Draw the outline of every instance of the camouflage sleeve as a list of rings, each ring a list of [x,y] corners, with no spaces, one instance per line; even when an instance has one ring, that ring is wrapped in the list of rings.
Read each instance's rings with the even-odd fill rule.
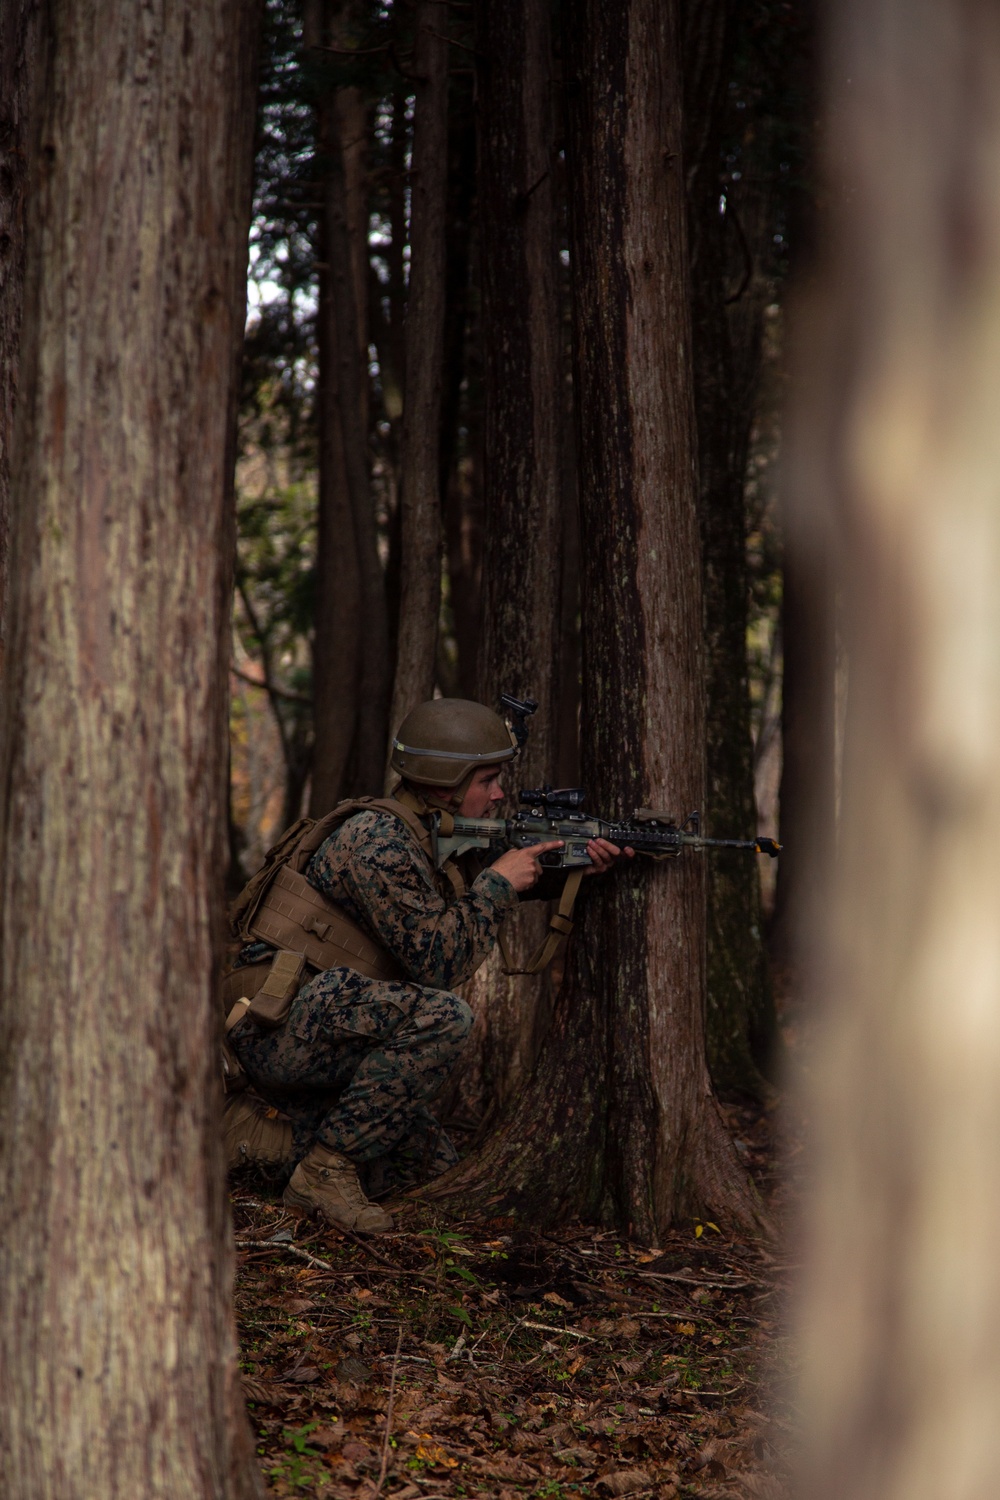
[[[479,875],[465,894],[447,903],[436,888],[427,860],[391,815],[364,813],[349,820],[336,835],[337,853],[331,860],[323,846],[309,868],[309,880],[331,897],[351,907],[417,983],[447,990],[470,978],[492,950],[501,922],[518,901],[512,885],[489,868]],[[324,866],[336,871],[336,879],[324,880]]]

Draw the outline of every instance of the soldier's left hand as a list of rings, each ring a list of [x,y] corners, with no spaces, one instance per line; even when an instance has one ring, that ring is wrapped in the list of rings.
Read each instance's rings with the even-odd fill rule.
[[[635,850],[628,846],[623,850],[606,839],[599,838],[588,841],[587,852],[592,862],[584,871],[585,876],[590,876],[605,873],[621,858],[633,858]]]

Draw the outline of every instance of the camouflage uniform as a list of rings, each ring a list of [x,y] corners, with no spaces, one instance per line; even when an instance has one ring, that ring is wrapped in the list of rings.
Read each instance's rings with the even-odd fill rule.
[[[519,899],[509,881],[489,868],[481,872],[464,895],[442,895],[429,862],[401,821],[386,812],[370,810],[352,816],[320,846],[306,870],[306,878],[387,949],[415,983],[374,981],[344,966],[320,972],[300,990],[283,1025],[264,1033],[249,1016],[237,1023],[227,1038],[257,1090],[291,1116],[297,1160],[317,1142],[366,1169],[370,1192],[445,1170],[457,1157],[427,1106],[446,1078],[468,1034],[472,1018],[468,1004],[449,990],[470,978],[491,951],[502,921]],[[267,956],[262,944],[244,949],[242,963]]]

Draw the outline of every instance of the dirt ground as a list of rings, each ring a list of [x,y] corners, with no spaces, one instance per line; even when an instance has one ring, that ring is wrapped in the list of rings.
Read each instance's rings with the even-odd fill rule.
[[[507,1218],[468,1225],[412,1203],[397,1217],[398,1233],[365,1241],[287,1214],[274,1190],[245,1178],[232,1185],[238,1259],[237,1302],[244,1384],[264,1474],[274,1496],[313,1495],[345,1500],[449,1500],[475,1496],[514,1500],[595,1500],[599,1497],[748,1497],[775,1500],[783,1494],[790,1429],[781,1398],[787,1352],[783,1326],[786,1273],[782,1244],[733,1239],[709,1223],[691,1222],[650,1250],[581,1225],[542,1235]],[[782,1190],[775,1176],[775,1129],[766,1112],[728,1110],[740,1151],[781,1223]]]

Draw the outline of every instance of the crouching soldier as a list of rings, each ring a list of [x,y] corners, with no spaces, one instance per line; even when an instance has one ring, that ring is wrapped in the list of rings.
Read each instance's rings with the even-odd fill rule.
[[[470,1006],[453,992],[485,961],[510,910],[540,879],[539,857],[558,843],[507,851],[470,880],[454,860],[435,870],[430,833],[432,814],[489,818],[504,802],[500,773],[518,751],[505,722],[481,704],[444,698],[421,705],[407,716],[393,745],[391,763],[401,782],[390,799],[344,803],[315,825],[305,819],[286,834],[234,906],[234,925],[246,944],[225,984],[228,1064],[271,1109],[266,1110],[246,1092],[227,1096],[225,1130],[231,1164],[246,1160],[294,1168],[283,1198],[288,1207],[319,1213],[339,1227],[365,1233],[389,1232],[391,1216],[367,1197],[361,1180],[388,1190],[443,1171],[458,1157],[429,1109],[469,1035]],[[619,850],[602,840],[588,846],[595,872],[609,867]]]

